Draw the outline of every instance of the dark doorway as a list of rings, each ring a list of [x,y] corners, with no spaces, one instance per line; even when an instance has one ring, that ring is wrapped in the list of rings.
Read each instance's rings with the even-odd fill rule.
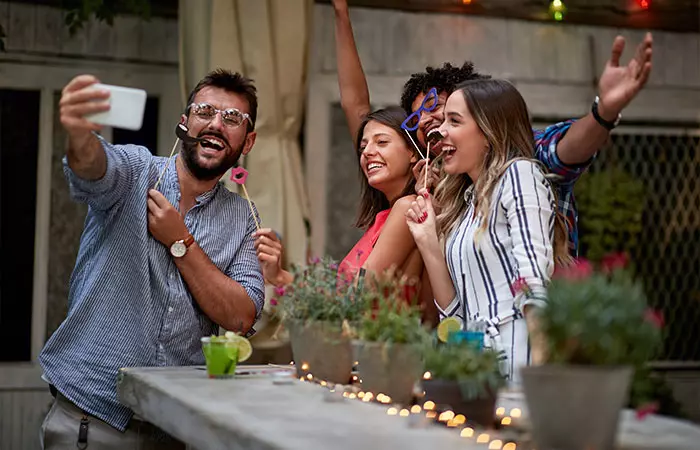
[[[133,131],[124,129],[114,128],[112,138],[113,144],[131,144],[140,145],[146,147],[152,154],[156,155],[158,147],[158,130],[159,100],[157,97],[148,97],[146,103],[144,114],[143,123],[140,130]]]
[[[40,91],[0,89],[0,252],[1,256],[0,271],[0,343],[0,361],[29,361],[31,357],[31,333],[33,286],[36,197],[40,96]]]

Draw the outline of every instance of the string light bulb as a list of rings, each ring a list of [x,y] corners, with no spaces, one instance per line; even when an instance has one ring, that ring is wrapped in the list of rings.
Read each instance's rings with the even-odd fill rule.
[[[640,7],[645,10],[649,9],[650,5],[650,0],[640,0],[639,3]]]
[[[473,437],[474,433],[474,429],[468,427],[461,430],[460,435],[462,437],[469,438]]]
[[[553,17],[555,21],[562,21],[566,13],[567,9],[565,5],[562,0],[552,0],[549,6],[549,14]]]
[[[488,448],[490,450],[501,450],[503,445],[501,440],[494,440],[490,442]]]
[[[490,441],[490,437],[489,434],[485,433],[481,433],[477,438],[477,443],[482,443],[484,444],[489,442]]]
[[[440,414],[438,419],[439,421],[443,421],[445,422],[453,419],[455,415],[451,410],[447,410],[449,411],[445,411]]]

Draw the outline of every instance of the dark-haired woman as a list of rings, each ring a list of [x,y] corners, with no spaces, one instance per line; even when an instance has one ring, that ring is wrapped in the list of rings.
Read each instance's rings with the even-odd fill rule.
[[[419,157],[406,135],[402,132],[401,124],[406,118],[406,113],[398,106],[375,111],[366,116],[360,124],[355,143],[361,175],[362,191],[356,226],[366,231],[339,265],[339,275],[348,281],[354,280],[360,269],[379,274],[391,268],[410,278],[420,278],[423,271],[422,260],[406,223],[405,214],[415,198],[415,181],[411,170]],[[279,286],[291,283],[291,274],[281,268],[282,247],[273,230],[263,229],[256,233],[256,247],[266,280],[270,283]]]

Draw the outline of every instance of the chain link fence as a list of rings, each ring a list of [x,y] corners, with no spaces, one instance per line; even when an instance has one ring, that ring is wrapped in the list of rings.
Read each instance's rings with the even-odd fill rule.
[[[629,251],[635,274],[644,280],[651,308],[662,310],[666,323],[666,335],[661,360],[700,361],[700,132],[662,128],[651,130],[621,130],[613,134],[608,144],[600,153],[590,170],[577,185],[575,191],[579,205],[581,240],[581,255],[595,260],[603,251]]]

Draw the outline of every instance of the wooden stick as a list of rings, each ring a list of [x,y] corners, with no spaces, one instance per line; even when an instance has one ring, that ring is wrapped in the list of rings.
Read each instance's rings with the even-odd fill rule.
[[[429,193],[428,185],[427,187],[428,176],[429,164],[430,146],[430,142],[428,142],[427,145],[427,149],[426,156],[425,161],[426,159],[425,170],[425,176],[424,187]]]
[[[181,140],[177,137],[174,145],[169,156],[165,166],[158,179],[154,187],[155,190],[157,190],[159,185],[161,182],[163,177],[169,166],[170,161],[178,144]]]
[[[415,142],[409,132],[405,129],[404,130],[418,152],[423,159],[425,159],[426,158],[422,151],[421,151],[419,147]]]
[[[253,217],[256,225],[257,230],[260,230],[260,225],[256,217],[254,209],[246,188],[245,184],[241,184],[242,187],[247,200]]]

